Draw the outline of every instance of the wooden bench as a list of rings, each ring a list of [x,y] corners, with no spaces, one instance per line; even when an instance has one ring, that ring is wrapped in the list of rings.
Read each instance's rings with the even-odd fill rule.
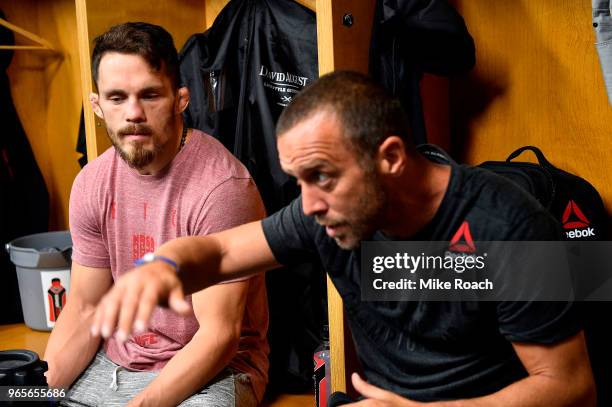
[[[297,395],[293,395],[283,394],[272,400],[264,400],[261,405],[263,407],[315,407],[315,399],[313,394]]]
[[[50,332],[35,331],[29,328],[24,324],[14,324],[10,325],[0,325],[0,350],[19,349],[27,349],[35,352],[42,358],[48,339]]]

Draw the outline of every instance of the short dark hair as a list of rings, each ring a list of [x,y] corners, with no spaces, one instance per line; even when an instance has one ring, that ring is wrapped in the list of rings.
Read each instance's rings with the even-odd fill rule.
[[[92,59],[92,72],[94,81],[97,87],[100,60],[106,52],[114,52],[141,56],[155,71],[163,70],[169,78],[174,89],[178,89],[180,80],[178,54],[170,33],[160,26],[142,22],[127,22],[112,27],[106,32],[95,38]]]
[[[374,156],[378,147],[388,136],[393,135],[401,137],[406,145],[407,150],[414,150],[414,144],[410,136],[409,124],[408,119],[398,99],[391,97],[378,85],[370,78],[360,73],[348,71],[335,71],[319,78],[300,92],[282,112],[277,123],[277,136],[279,137],[304,120],[319,112],[326,111],[336,115],[343,129],[344,136],[357,151],[370,158]]]

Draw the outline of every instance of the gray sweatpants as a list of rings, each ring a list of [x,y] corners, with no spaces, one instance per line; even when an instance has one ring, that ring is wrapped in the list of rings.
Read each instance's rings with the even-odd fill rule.
[[[106,357],[103,351],[99,351],[92,362],[68,392],[67,398],[60,403],[61,406],[97,406],[123,406],[139,393],[157,376],[159,372],[146,372],[132,371],[119,366]],[[233,372],[232,369],[227,368],[218,375],[205,387],[181,403],[181,407],[203,406],[212,407],[257,407],[257,401],[255,397],[247,375]]]

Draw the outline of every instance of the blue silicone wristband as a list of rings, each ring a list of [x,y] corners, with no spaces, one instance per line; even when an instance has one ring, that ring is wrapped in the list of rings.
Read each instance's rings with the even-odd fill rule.
[[[136,260],[134,264],[138,266],[145,264],[150,263],[157,260],[162,261],[170,265],[174,268],[176,273],[180,272],[179,271],[179,267],[177,263],[171,259],[167,257],[159,255],[155,255],[154,253],[150,252],[143,255],[141,259]]]

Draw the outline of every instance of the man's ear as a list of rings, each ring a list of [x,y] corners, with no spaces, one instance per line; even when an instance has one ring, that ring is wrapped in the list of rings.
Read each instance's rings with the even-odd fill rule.
[[[94,112],[100,119],[104,120],[104,115],[102,110],[99,105],[99,95],[96,93],[92,92],[89,96],[89,100],[91,105]]]
[[[377,156],[377,165],[381,174],[387,174],[393,176],[398,176],[402,174],[407,162],[407,155],[404,141],[399,136],[389,136],[382,142],[378,148],[376,158]]]
[[[177,106],[178,108],[178,112],[176,113],[183,113],[184,111],[187,107],[189,103],[190,98],[189,91],[187,87],[181,87],[178,91],[178,102]]]

